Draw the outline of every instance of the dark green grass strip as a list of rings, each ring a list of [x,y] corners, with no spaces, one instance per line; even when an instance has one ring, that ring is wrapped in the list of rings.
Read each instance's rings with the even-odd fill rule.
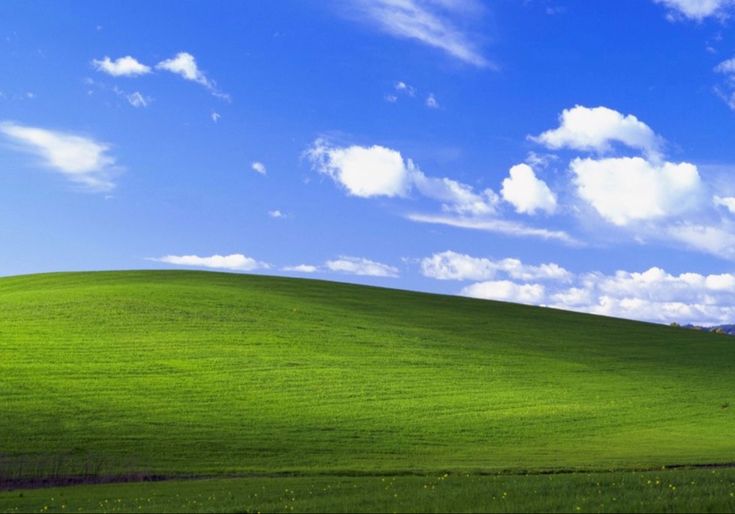
[[[332,512],[733,512],[735,508],[735,469],[678,469],[640,472],[583,473],[539,475],[509,475],[437,474],[428,476],[367,477],[322,476],[306,477],[250,478],[115,484],[4,492],[0,492],[0,512]]]

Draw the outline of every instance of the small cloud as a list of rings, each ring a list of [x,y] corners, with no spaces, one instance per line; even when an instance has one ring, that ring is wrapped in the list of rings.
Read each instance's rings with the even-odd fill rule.
[[[550,16],[552,16],[564,13],[566,9],[564,7],[558,6],[547,6],[545,9],[545,13]]]
[[[301,264],[302,265],[288,266],[283,268],[284,271],[304,273],[314,273],[318,271],[318,267],[313,265]]]
[[[126,98],[130,104],[134,107],[138,108],[143,107],[147,107],[150,100],[144,97],[140,92],[136,91],[132,93],[127,95],[126,94]]]
[[[410,96],[415,96],[415,88],[402,81],[398,81],[394,86],[395,90],[406,94]]]
[[[723,207],[727,209],[731,214],[735,214],[735,197],[726,197],[714,196],[713,201],[714,205],[719,207]]]
[[[435,109],[439,108],[439,104],[436,98],[433,93],[430,93],[426,99],[425,103],[428,108]]]
[[[735,110],[735,56],[718,64],[714,69],[715,72],[725,75],[725,79],[723,87],[716,86],[714,89],[716,94],[726,102],[731,109]]]
[[[414,169],[413,163],[409,160],[405,161],[399,152],[379,145],[364,147],[355,145],[343,148],[333,146],[323,139],[317,139],[307,153],[314,169],[330,177],[345,188],[350,195],[365,198],[379,196],[405,196],[410,186],[411,175]]]
[[[214,81],[207,77],[203,71],[199,69],[194,56],[187,52],[180,52],[175,57],[160,62],[156,65],[156,69],[164,70],[178,75],[186,80],[195,82],[205,87],[215,96],[229,101],[229,95],[222,93],[218,90]]]
[[[100,60],[93,60],[92,63],[97,70],[113,76],[137,76],[147,74],[151,72],[151,68],[141,63],[131,56],[127,56],[112,60],[107,56]]]
[[[251,169],[255,172],[262,175],[266,175],[267,173],[267,169],[265,165],[261,162],[257,161],[254,161],[251,165]]]
[[[216,123],[221,119],[221,115],[217,112],[212,112],[211,114],[211,118],[214,123]]]
[[[392,94],[388,94],[384,96],[385,101],[386,101],[390,103],[396,103],[398,99],[398,98],[396,95]]]
[[[272,211],[268,211],[268,215],[272,218],[276,218],[276,219],[280,218],[284,218],[287,216],[279,210],[270,210]]]
[[[556,155],[548,153],[546,154],[540,154],[531,150],[527,155],[525,162],[530,166],[534,168],[544,168],[549,167],[550,163],[558,159]]]
[[[399,273],[398,269],[394,267],[364,258],[341,256],[338,259],[327,261],[325,265],[328,270],[341,273],[363,276],[384,277],[389,277],[393,278],[398,277]]]
[[[64,175],[67,179],[82,185],[91,190],[104,192],[112,190],[115,186],[111,178],[118,169],[115,165],[115,159],[108,154],[109,146],[87,137],[35,127],[21,125],[11,122],[0,122],[0,132],[13,142],[19,145],[20,149],[40,157],[44,165]]]
[[[652,159],[660,158],[662,139],[648,126],[633,115],[624,115],[617,111],[603,106],[591,108],[579,105],[572,108],[564,110],[559,117],[559,127],[545,132],[535,137],[528,137],[533,141],[554,150],[565,148],[582,151],[602,153],[610,152],[612,143],[619,143],[631,148],[643,151]]]
[[[269,264],[258,261],[242,254],[233,254],[225,256],[219,255],[214,255],[206,257],[202,257],[195,255],[185,255],[179,256],[173,255],[169,255],[158,258],[150,258],[146,260],[168,264],[183,266],[202,267],[216,269],[224,269],[238,271],[251,271],[270,268]]]
[[[717,65],[714,69],[717,73],[720,73],[728,75],[735,74],[735,56],[722,62]]]
[[[556,210],[557,204],[557,199],[544,181],[537,178],[532,167],[524,163],[513,166],[509,172],[509,177],[503,180],[501,194],[504,200],[515,207],[516,212],[532,215],[539,210],[552,214]]]

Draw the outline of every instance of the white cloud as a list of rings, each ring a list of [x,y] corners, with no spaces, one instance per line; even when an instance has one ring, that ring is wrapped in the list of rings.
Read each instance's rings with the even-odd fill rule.
[[[560,126],[530,139],[552,149],[559,149],[566,148],[584,151],[603,153],[612,150],[612,143],[619,143],[634,149],[644,151],[650,158],[656,158],[660,155],[661,139],[654,133],[652,129],[632,115],[624,115],[614,110],[604,107],[590,108],[578,105],[570,109],[565,109],[559,118]]]
[[[654,0],[656,3],[661,4],[670,9],[669,19],[674,19],[678,16],[682,16],[689,19],[700,21],[708,17],[715,16],[723,16],[728,8],[735,4],[732,0]]]
[[[543,285],[537,284],[518,284],[511,281],[503,280],[501,281],[489,281],[472,284],[462,289],[461,295],[475,298],[502,301],[506,301],[525,304],[539,304],[543,302],[545,298],[545,289]]]
[[[284,271],[304,273],[314,273],[318,271],[318,267],[313,265],[301,264],[302,265],[288,266],[283,268]]]
[[[722,73],[728,75],[735,74],[735,56],[718,64],[715,68],[715,72]]]
[[[215,112],[213,111],[210,116],[213,122],[216,123],[221,119],[221,115],[217,112]]]
[[[100,191],[111,191],[115,186],[111,177],[118,170],[115,166],[115,159],[108,154],[109,146],[86,137],[34,127],[21,125],[11,122],[1,122],[0,127],[0,132],[13,142],[19,145],[21,149],[39,156],[45,165],[61,173],[68,179],[82,185],[91,190]]]
[[[318,139],[306,153],[316,170],[329,176],[337,183],[343,186],[350,195],[367,198],[379,196],[396,197],[405,197],[414,187],[423,196],[441,202],[444,212],[474,215],[484,215],[493,213],[498,200],[496,194],[489,188],[477,194],[472,187],[449,178],[438,178],[430,177],[421,172],[411,159],[404,159],[399,151],[376,145],[370,147],[354,146],[340,148],[329,145],[326,141]]]
[[[713,202],[715,206],[723,207],[727,209],[731,214],[735,214],[735,197],[727,197],[713,196]]]
[[[435,109],[439,108],[439,103],[433,93],[432,93],[427,96],[425,103],[428,108]]]
[[[178,75],[187,80],[192,81],[201,85],[208,89],[213,95],[229,101],[229,96],[219,91],[216,86],[215,82],[206,76],[204,72],[200,70],[193,55],[187,52],[180,52],[174,57],[160,62],[156,65],[156,69],[164,70]]]
[[[100,60],[93,60],[92,63],[97,70],[113,76],[137,76],[150,73],[152,68],[141,63],[131,56],[127,56],[112,60],[107,56]]]
[[[642,272],[618,271],[609,275],[595,272],[573,275],[565,271],[564,279],[547,281],[543,284],[532,282],[546,277],[539,267],[530,267],[517,260],[518,270],[531,268],[535,273],[523,274],[500,270],[502,264],[513,259],[495,261],[473,258],[452,252],[445,252],[422,261],[422,270],[426,276],[438,279],[481,280],[461,289],[460,294],[471,297],[540,305],[595,314],[664,323],[676,322],[706,325],[732,323],[735,318],[735,273],[705,274],[689,272],[673,275],[656,266]],[[512,280],[497,280],[496,275],[504,271]]]
[[[718,257],[735,260],[735,231],[730,228],[726,225],[720,226],[705,225],[688,222],[682,222],[664,228],[664,235],[674,240],[682,242],[692,248],[709,253]]]
[[[314,168],[320,172],[329,176],[336,182],[344,187],[350,195],[365,198],[379,196],[405,196],[410,188],[412,175],[415,170],[413,163],[410,159],[405,161],[398,151],[376,145],[369,147],[353,146],[341,148],[332,146],[322,139],[318,139],[307,152]]]
[[[257,161],[254,161],[251,165],[251,169],[255,172],[262,175],[266,175],[267,173],[267,169],[265,165],[261,162]]]
[[[145,97],[139,92],[136,91],[130,94],[126,95],[126,98],[131,105],[136,108],[143,107],[147,107],[150,100]]]
[[[196,82],[206,87],[212,87],[212,83],[198,67],[194,56],[186,52],[180,52],[173,58],[162,61],[157,64],[156,68],[172,72],[181,76],[185,79]]]
[[[399,92],[404,93],[410,96],[414,96],[415,94],[415,88],[412,86],[402,81],[398,81],[394,86],[394,89]]]
[[[659,219],[682,213],[694,207],[701,201],[702,185],[697,167],[689,163],[671,163],[655,164],[639,157],[622,157],[597,160],[575,158],[569,166],[575,176],[574,181],[579,196],[588,203],[606,220],[616,225],[623,226],[635,221]]]
[[[424,276],[441,280],[485,280],[494,277],[497,271],[497,268],[494,262],[483,258],[477,258],[451,251],[446,251],[421,259],[421,271]]]
[[[451,251],[446,251],[421,259],[421,271],[424,276],[441,280],[486,280],[495,278],[499,274],[504,274],[511,278],[521,280],[557,280],[564,281],[569,279],[571,275],[568,271],[556,264],[550,263],[537,266],[523,264],[519,259],[509,258],[498,260],[493,260],[485,258],[477,258]]]
[[[268,211],[268,215],[272,218],[284,218],[285,216],[286,215],[279,210],[270,210],[272,211]]]
[[[412,166],[413,172],[410,176],[417,190],[426,197],[442,202],[442,209],[446,212],[451,212],[463,215],[483,216],[495,213],[495,208],[498,202],[498,196],[490,189],[486,189],[480,193],[476,193],[472,187],[448,178],[435,178],[427,176],[419,170]]]
[[[708,324],[731,323],[735,314],[735,275],[726,273],[706,275],[691,272],[673,275],[658,267],[654,267],[642,272],[619,271],[612,275],[605,275],[597,273],[587,274],[578,277],[578,287],[556,293],[551,299],[551,306],[605,315],[666,323],[670,322]]]
[[[532,227],[524,224],[506,220],[489,218],[483,219],[455,216],[448,216],[412,213],[406,216],[409,220],[422,223],[438,224],[461,228],[469,229],[520,237],[532,237],[549,240],[556,240],[567,244],[576,246],[581,244],[580,242],[563,231]]]
[[[398,268],[363,258],[350,257],[346,256],[342,256],[337,259],[328,261],[324,264],[328,270],[336,272],[363,276],[386,277],[398,277],[399,272]]]
[[[714,69],[718,73],[726,75],[726,80],[722,87],[715,87],[715,93],[725,101],[731,109],[735,110],[735,56],[718,64]]]
[[[168,264],[184,266],[200,267],[216,269],[223,269],[239,271],[251,271],[261,269],[267,269],[271,267],[266,263],[258,261],[250,257],[240,254],[225,255],[214,255],[206,257],[202,257],[195,255],[185,255],[179,256],[173,255],[169,255],[158,258],[150,258],[149,260]]]
[[[477,67],[487,67],[491,65],[481,54],[474,39],[458,27],[456,22],[475,19],[482,11],[481,3],[471,0],[355,0],[354,4],[359,10],[358,17],[362,20],[370,21],[383,31],[396,37],[415,40],[443,51],[454,58]]]
[[[526,164],[519,164],[512,167],[509,172],[510,177],[503,180],[501,192],[503,199],[515,207],[516,212],[533,215],[539,210],[544,211],[550,214],[556,210],[557,204],[556,196],[551,191],[545,182],[537,178],[532,168]]]

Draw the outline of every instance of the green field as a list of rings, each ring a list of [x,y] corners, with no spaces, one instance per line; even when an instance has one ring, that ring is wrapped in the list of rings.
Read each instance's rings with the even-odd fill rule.
[[[138,271],[34,275],[0,280],[0,477],[19,480],[39,477],[157,475],[168,478],[248,476],[231,484],[234,491],[254,491],[263,480],[282,491],[284,481],[352,483],[367,496],[385,476],[399,481],[405,494],[447,472],[453,484],[465,482],[480,490],[492,480],[512,481],[514,492],[532,488],[518,484],[545,477],[483,476],[506,472],[640,470],[665,466],[735,463],[735,340],[729,337],[655,325],[510,304],[308,280],[200,272]],[[79,501],[105,494],[111,488],[139,495],[176,488],[183,493],[226,483],[218,480],[114,485],[73,487],[64,490]],[[0,509],[11,510],[52,489],[0,493]],[[730,470],[721,470],[725,481],[709,504],[732,510]],[[708,488],[706,470],[665,471]],[[554,475],[555,480],[572,484],[588,475]],[[266,501],[231,510],[280,508]],[[231,504],[214,502],[207,510],[229,509]],[[348,508],[335,496],[335,509]]]

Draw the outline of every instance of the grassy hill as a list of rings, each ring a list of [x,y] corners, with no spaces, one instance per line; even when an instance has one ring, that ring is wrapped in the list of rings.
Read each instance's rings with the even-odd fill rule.
[[[0,279],[0,477],[27,477],[47,475],[155,473],[169,477],[238,474],[360,475],[456,472],[641,469],[673,465],[735,462],[735,372],[735,344],[730,337],[649,324],[511,304],[309,280],[183,271],[133,271],[34,275]]]

